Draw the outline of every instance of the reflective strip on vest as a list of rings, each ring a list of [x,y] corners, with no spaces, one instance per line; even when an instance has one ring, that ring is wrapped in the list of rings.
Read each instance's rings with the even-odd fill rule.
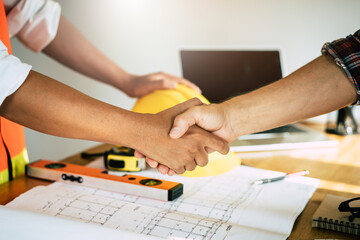
[[[9,174],[8,169],[1,171],[0,174],[0,184],[2,184],[6,182],[8,182],[9,178]]]
[[[14,178],[24,175],[26,166],[29,162],[29,160],[26,148],[19,154],[11,159],[13,168],[12,167],[12,171]],[[0,184],[4,183],[9,181],[9,173],[8,169],[7,169],[0,172]]]
[[[25,141],[24,130],[22,126],[15,123],[4,118],[0,117],[0,184],[9,181],[10,177],[15,178],[25,174],[25,166],[28,164],[29,160],[27,152],[25,145]],[[9,54],[11,54],[11,45],[8,30],[5,11],[4,6],[2,0],[0,0],[0,39],[5,45],[8,49]],[[11,168],[11,175],[8,173]],[[9,164],[11,164],[10,169]]]
[[[25,147],[24,150],[19,154],[11,159],[12,165],[12,170],[14,178],[21,176],[23,176],[25,173],[26,166],[29,162],[29,160],[27,150]]]

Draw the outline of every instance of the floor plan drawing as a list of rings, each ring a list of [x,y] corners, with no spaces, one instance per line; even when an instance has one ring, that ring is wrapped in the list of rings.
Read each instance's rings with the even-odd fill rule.
[[[172,181],[178,181],[184,184],[184,195],[173,201],[163,201],[87,187],[58,182],[45,187],[37,187],[20,196],[7,206],[32,211],[63,218],[141,234],[145,236],[154,236],[166,239],[203,239],[207,240],[228,239],[237,239],[241,237],[248,239],[286,239],[291,230],[293,223],[316,188],[317,180],[308,178],[300,178],[300,182],[290,182],[286,181],[262,186],[255,186],[250,184],[256,179],[267,174],[274,175],[279,173],[245,167],[239,167],[233,171],[215,177],[189,178],[178,176],[171,178]],[[150,172],[144,174],[150,178],[156,173]],[[289,189],[283,192],[283,188]],[[155,175],[158,179],[160,175]]]

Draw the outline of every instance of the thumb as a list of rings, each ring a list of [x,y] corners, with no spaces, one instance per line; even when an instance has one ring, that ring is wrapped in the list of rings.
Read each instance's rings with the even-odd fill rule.
[[[169,136],[174,139],[179,138],[184,135],[191,126],[196,124],[197,121],[198,123],[197,118],[196,111],[193,111],[193,109],[191,109],[177,116],[174,120],[173,126],[171,130],[170,131]]]

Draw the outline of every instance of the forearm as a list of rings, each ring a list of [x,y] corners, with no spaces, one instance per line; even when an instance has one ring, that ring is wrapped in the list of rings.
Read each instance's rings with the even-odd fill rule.
[[[226,143],[217,137],[205,131],[195,127],[187,135],[180,139],[171,139],[168,134],[173,118],[193,105],[198,105],[200,101],[190,101],[158,114],[143,114],[127,111],[99,101],[50,78],[33,71],[31,71],[23,84],[11,95],[7,97],[0,107],[0,115],[17,123],[41,132],[62,137],[83,139],[102,142],[130,147],[139,150],[147,156],[156,159],[180,173],[186,170],[193,170],[197,164],[204,166],[207,162],[206,148],[213,149],[223,153],[229,151]]]
[[[343,70],[336,65],[332,60],[325,56],[321,56],[287,77],[267,86],[247,94],[241,95],[221,104],[228,113],[231,127],[237,136],[260,131],[323,114],[343,107],[356,101],[356,90],[352,83],[348,80]]]
[[[123,69],[108,58],[97,49],[65,18],[61,16],[57,34],[53,41],[43,50],[44,53],[68,67],[87,76],[115,87],[121,90],[130,97],[141,97],[153,91],[161,89],[173,89],[180,83],[194,89],[195,91],[200,92],[199,88],[188,80],[165,73],[161,72],[149,74],[141,76],[130,74]]]
[[[31,71],[27,78],[20,88],[13,94],[6,98],[0,108],[0,114],[4,117],[25,126],[41,132],[62,137],[83,139],[129,146],[134,142],[128,129],[131,129],[131,125],[136,114],[99,101],[50,78],[33,71]]]
[[[97,80],[101,81],[121,89],[122,82],[128,81],[131,75],[117,65],[103,54],[84,37],[65,17],[61,16],[58,31],[56,37],[43,51],[47,55],[78,72]]]

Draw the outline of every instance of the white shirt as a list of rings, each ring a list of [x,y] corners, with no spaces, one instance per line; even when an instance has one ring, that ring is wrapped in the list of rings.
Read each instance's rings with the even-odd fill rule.
[[[60,5],[52,0],[3,0],[7,17],[9,32],[10,37],[16,37],[27,47],[35,52],[39,52],[49,44],[54,38],[56,34],[59,22],[61,11]],[[0,106],[5,98],[15,92],[23,83],[31,69],[30,65],[21,62],[17,57],[8,54],[6,46],[0,41]]]

